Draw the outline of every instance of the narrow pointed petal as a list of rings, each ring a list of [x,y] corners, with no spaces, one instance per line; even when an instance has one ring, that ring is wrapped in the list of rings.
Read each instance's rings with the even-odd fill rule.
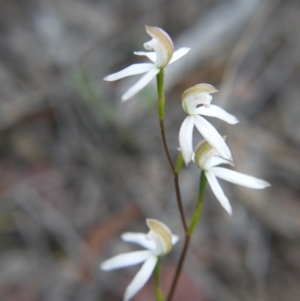
[[[127,288],[124,295],[124,301],[128,301],[129,300],[143,287],[150,277],[153,272],[154,269],[158,259],[155,255],[151,255],[145,262],[132,281]]]
[[[225,209],[231,216],[232,212],[231,206],[228,199],[225,195],[216,177],[213,172],[209,170],[205,172],[206,177],[208,181],[213,192],[217,198],[224,209]]]
[[[132,97],[145,87],[159,72],[161,70],[157,68],[152,65],[152,68],[135,84],[126,92],[124,93],[122,97],[122,101],[125,101]]]
[[[155,62],[157,57],[156,53],[154,52],[149,52],[139,51],[135,51],[134,54],[140,56],[145,56],[149,58],[152,62]]]
[[[185,55],[190,51],[190,48],[186,47],[184,47],[179,49],[174,52],[172,57],[169,63],[168,64],[168,65],[171,64],[179,59]]]
[[[138,264],[145,261],[149,256],[151,256],[152,252],[148,250],[141,250],[143,251],[138,251],[120,254],[109,259],[103,262],[100,266],[101,270],[107,271],[121,268]]]
[[[219,118],[220,119],[230,124],[235,124],[239,122],[237,118],[234,115],[230,114],[224,110],[220,107],[215,105],[211,105],[208,107],[202,106],[196,109],[196,113],[202,115]]]
[[[192,159],[193,153],[193,143],[192,145],[193,139],[194,118],[194,116],[187,116],[183,122],[180,129],[179,134],[179,143],[183,158],[187,166]]]
[[[156,246],[154,241],[149,239],[147,236],[147,234],[141,233],[134,233],[128,232],[123,234],[122,233],[121,237],[123,241],[134,243],[139,245],[147,249],[152,251],[156,249],[155,248]]]
[[[195,115],[194,122],[195,120],[195,126],[196,126],[198,130],[209,143],[213,147],[214,147],[221,157],[230,160],[228,161],[232,161],[232,158],[231,153],[227,145],[222,137],[217,131],[210,123],[200,116],[199,115]]]
[[[225,168],[219,167],[214,167],[210,169],[212,170],[212,172],[218,177],[235,184],[251,188],[258,189],[262,189],[267,187],[271,185],[267,182],[263,180],[247,175],[231,170]]]
[[[148,72],[153,66],[153,64],[149,63],[143,63],[139,64],[134,64],[120,71],[109,75],[104,78],[104,80],[109,81],[113,81],[126,77],[139,74]]]

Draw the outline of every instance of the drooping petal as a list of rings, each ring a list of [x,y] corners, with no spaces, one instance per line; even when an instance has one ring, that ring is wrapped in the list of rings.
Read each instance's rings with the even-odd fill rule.
[[[104,80],[109,81],[113,81],[126,77],[143,73],[148,72],[153,66],[153,64],[147,63],[143,63],[139,64],[134,64],[120,71],[109,75],[104,78]]]
[[[192,159],[193,153],[193,136],[194,120],[194,116],[187,116],[183,122],[180,129],[179,134],[179,143],[183,158],[187,166]]]
[[[127,288],[124,295],[124,301],[128,301],[129,300],[143,287],[150,277],[154,269],[158,259],[155,255],[151,255],[145,262],[132,281]]]
[[[105,271],[114,270],[112,269],[117,269],[138,264],[145,261],[149,256],[151,256],[152,252],[148,250],[141,250],[143,251],[138,251],[120,254],[113,257],[101,263],[100,268]]]
[[[152,62],[155,62],[157,57],[156,53],[154,52],[147,52],[139,51],[135,51],[134,54],[140,56],[145,56],[149,58]]]
[[[121,237],[123,241],[134,243],[139,245],[149,250],[154,251],[156,246],[154,241],[148,238],[147,235],[148,234],[140,233],[134,233],[129,232],[121,234]]]
[[[208,107],[202,106],[196,109],[196,114],[204,115],[206,116],[215,117],[225,121],[226,122],[230,124],[234,124],[238,123],[238,120],[234,115],[230,114],[224,110],[220,107],[215,105],[211,105]]]
[[[216,176],[232,183],[243,186],[256,189],[262,189],[267,187],[271,185],[269,183],[265,181],[248,175],[224,168],[220,167],[212,167],[211,170]]]
[[[198,130],[203,136],[219,154],[222,157],[229,160],[230,161],[232,161],[232,158],[231,153],[227,145],[222,137],[212,125],[202,117],[198,115],[195,115],[194,118],[195,126],[196,126]]]
[[[122,97],[121,97],[123,102],[127,100],[132,97],[141,90],[158,74],[160,70],[152,65],[152,68],[135,84],[128,90],[124,93]]]
[[[212,171],[210,170],[205,172],[206,177],[208,181],[213,192],[217,198],[224,209],[225,209],[231,216],[232,212],[231,206],[228,199],[225,195],[216,177]]]
[[[174,52],[172,57],[168,64],[168,65],[171,64],[179,59],[185,55],[190,51],[190,48],[186,47],[182,47],[184,48],[181,48],[175,51]]]

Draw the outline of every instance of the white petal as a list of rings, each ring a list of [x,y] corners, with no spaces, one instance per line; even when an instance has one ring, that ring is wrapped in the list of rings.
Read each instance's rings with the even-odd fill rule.
[[[144,261],[150,256],[151,256],[152,252],[148,250],[141,250],[143,251],[138,251],[120,254],[109,259],[100,264],[100,268],[105,271],[122,268],[125,267],[133,265],[138,264]]]
[[[161,70],[157,68],[152,65],[152,68],[135,84],[126,92],[124,93],[122,97],[122,101],[125,101],[132,97],[146,86],[160,71]]]
[[[183,158],[187,166],[192,159],[193,153],[193,143],[192,145],[193,140],[193,136],[194,120],[194,116],[187,116],[183,122],[180,129],[179,134],[179,143]]]
[[[198,114],[197,111],[197,106],[200,105],[209,106],[212,100],[212,96],[210,94],[206,93],[192,93],[194,94],[185,95],[187,96],[183,97],[182,105],[184,110],[187,114],[192,115]]]
[[[224,110],[220,107],[215,105],[211,105],[208,107],[202,106],[196,109],[196,113],[202,115],[219,118],[220,119],[230,124],[234,124],[238,123],[238,120],[234,115],[230,114]]]
[[[206,171],[205,174],[208,181],[210,185],[213,192],[225,210],[226,210],[231,216],[232,212],[231,206],[228,199],[225,195],[220,185],[213,172],[211,171]]]
[[[135,51],[134,54],[140,56],[145,56],[149,58],[152,62],[155,62],[157,57],[156,53],[154,52],[147,52],[139,51]]]
[[[109,75],[104,78],[104,80],[109,81],[113,81],[126,77],[139,74],[144,73],[150,70],[153,66],[153,64],[147,63],[142,63],[140,64],[134,64],[120,71]]]
[[[147,282],[151,275],[154,269],[158,259],[155,255],[151,255],[145,262],[132,281],[127,288],[124,295],[124,301],[127,301],[133,297],[144,285]]]
[[[172,245],[175,245],[179,240],[179,236],[175,235],[172,235]]]
[[[128,242],[135,243],[147,249],[152,251],[156,249],[155,248],[156,246],[154,241],[148,238],[147,234],[141,233],[132,233],[128,232],[121,235],[122,240]]]
[[[224,140],[214,127],[207,121],[199,115],[195,115],[195,125],[200,133],[201,133],[206,140],[210,143],[212,147],[214,147],[221,157],[222,157],[231,161],[232,161],[232,158],[231,153],[227,145]]]
[[[228,164],[232,166],[234,165],[233,162],[229,161],[226,159],[219,157],[215,156],[211,158],[210,157],[209,162],[207,162],[205,166],[206,166],[207,169],[211,169],[209,168],[222,164]]]
[[[267,182],[263,180],[250,176],[231,170],[225,168],[219,167],[214,167],[210,169],[212,170],[212,172],[218,177],[235,184],[251,188],[258,189],[262,189],[267,187],[271,185]]]
[[[173,52],[173,55],[169,63],[168,64],[168,65],[178,60],[179,59],[183,56],[187,54],[190,50],[190,48],[184,47],[182,48],[181,48]]]

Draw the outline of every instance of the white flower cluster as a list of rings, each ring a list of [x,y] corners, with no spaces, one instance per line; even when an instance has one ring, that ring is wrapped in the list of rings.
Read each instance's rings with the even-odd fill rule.
[[[238,124],[238,119],[221,108],[211,104],[212,100],[211,94],[218,91],[210,84],[198,84],[186,90],[182,95],[182,106],[187,115],[181,126],[179,133],[179,145],[186,166],[193,160],[198,167],[203,170],[212,190],[220,203],[228,213],[232,213],[231,206],[218,181],[217,177],[236,184],[256,189],[261,189],[270,185],[266,181],[217,166],[221,164],[228,164],[233,165],[231,152],[224,139],[218,132],[203,116],[216,117],[230,124]],[[147,219],[147,224],[150,229],[149,234],[137,233],[126,233],[121,236],[124,241],[135,243],[145,248],[145,250],[121,254],[103,262],[100,267],[106,271],[143,263],[141,268],[127,288],[124,297],[124,301],[131,299],[142,287],[147,281],[153,272],[159,257],[170,252],[174,244],[178,241],[178,237],[172,234],[168,227],[161,222],[151,219]],[[103,80],[114,81],[129,76],[146,73],[128,90],[123,95],[121,100],[125,101],[132,97],[145,87],[162,69],[188,53],[190,49],[185,47],[175,51],[172,40],[166,32],[159,28],[146,26],[146,31],[153,39],[143,45],[148,52],[134,52],[135,55],[148,57],[153,63],[134,64],[116,73],[106,76]],[[199,143],[194,152],[193,143],[193,130],[195,126],[205,139]]]
[[[181,151],[186,165],[193,159],[196,165],[203,170],[212,190],[220,203],[230,215],[232,210],[229,202],[216,178],[218,177],[238,185],[256,189],[262,189],[271,185],[269,183],[260,179],[239,173],[231,170],[216,166],[222,164],[228,164],[233,165],[231,153],[227,145],[222,137],[213,126],[200,115],[215,117],[231,124],[236,124],[238,119],[221,108],[211,104],[212,98],[211,93],[218,92],[215,88],[208,84],[198,84],[186,90],[182,96],[182,105],[184,110],[188,115],[182,123],[179,134],[179,142]],[[194,125],[205,139],[199,143],[194,154],[193,147],[193,131]]]

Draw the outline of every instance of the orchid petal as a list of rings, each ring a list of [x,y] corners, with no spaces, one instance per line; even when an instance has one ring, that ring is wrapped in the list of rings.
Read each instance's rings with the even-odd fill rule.
[[[207,121],[199,115],[195,115],[194,118],[195,126],[196,126],[198,130],[203,136],[211,145],[211,146],[215,148],[220,155],[221,156],[228,160],[232,161],[232,158],[231,153],[227,145],[224,140],[214,127]]]
[[[140,56],[145,56],[149,58],[152,62],[155,62],[157,57],[156,53],[154,52],[147,52],[139,51],[135,51],[134,54]]]
[[[173,55],[171,59],[168,64],[168,65],[171,64],[179,59],[185,55],[190,51],[190,48],[186,47],[182,47],[184,48],[181,48],[173,52]]]
[[[172,235],[172,245],[175,245],[179,240],[179,236],[175,235]]]
[[[204,115],[206,116],[215,117],[225,121],[226,122],[230,124],[234,124],[238,123],[238,120],[234,115],[230,114],[224,110],[220,107],[215,105],[211,105],[208,107],[202,106],[196,109],[196,114]]]
[[[225,168],[219,167],[212,167],[211,170],[215,175],[216,176],[220,178],[235,184],[251,188],[258,189],[262,189],[267,187],[271,185],[267,182],[263,180],[247,175],[231,170]]]
[[[117,269],[121,268],[138,264],[145,261],[148,257],[152,255],[152,252],[148,250],[140,250],[142,251],[138,251],[120,254],[113,257],[103,262],[100,266],[101,269],[105,271]]]
[[[232,212],[231,206],[228,199],[225,195],[216,177],[212,171],[210,170],[205,172],[206,177],[210,185],[213,192],[217,198],[224,209],[225,209],[231,216]]]
[[[145,262],[132,281],[127,288],[124,295],[124,301],[128,301],[130,299],[143,287],[150,277],[154,269],[158,259],[155,255],[151,255]]]
[[[161,70],[157,68],[152,65],[152,68],[135,84],[128,90],[124,93],[122,97],[121,97],[123,102],[134,96],[136,94],[146,86],[160,71]]]
[[[147,63],[142,63],[140,64],[134,64],[120,71],[109,75],[104,78],[104,80],[109,81],[113,81],[118,80],[122,78],[130,76],[139,74],[144,73],[150,70],[153,66],[153,64]]]
[[[193,153],[193,146],[192,142],[193,140],[193,136],[194,120],[195,120],[194,116],[187,116],[183,122],[180,129],[179,134],[179,143],[183,158],[187,166],[192,159]]]
[[[212,100],[212,96],[210,94],[206,93],[194,93],[196,94],[191,94],[184,97],[182,97],[182,105],[184,110],[187,114],[192,115],[198,114],[197,111],[197,106],[201,105],[208,106],[209,106]]]
[[[209,169],[212,167],[222,164],[228,164],[232,166],[234,165],[233,162],[229,161],[228,160],[221,157],[214,156],[209,159],[209,162],[206,163],[206,168]]]
[[[146,30],[147,32],[153,39],[148,42],[144,43],[144,46],[146,50],[153,50],[155,51],[157,55],[155,63],[156,67],[161,68],[163,68],[168,64],[172,57],[174,49],[173,43],[171,39],[167,33],[163,30],[161,28],[155,27],[146,26]]]
[[[155,248],[156,246],[154,241],[149,239],[147,236],[147,234],[141,233],[134,233],[128,232],[123,234],[122,233],[121,237],[123,241],[134,243],[139,245],[147,249],[152,251],[156,249]]]

